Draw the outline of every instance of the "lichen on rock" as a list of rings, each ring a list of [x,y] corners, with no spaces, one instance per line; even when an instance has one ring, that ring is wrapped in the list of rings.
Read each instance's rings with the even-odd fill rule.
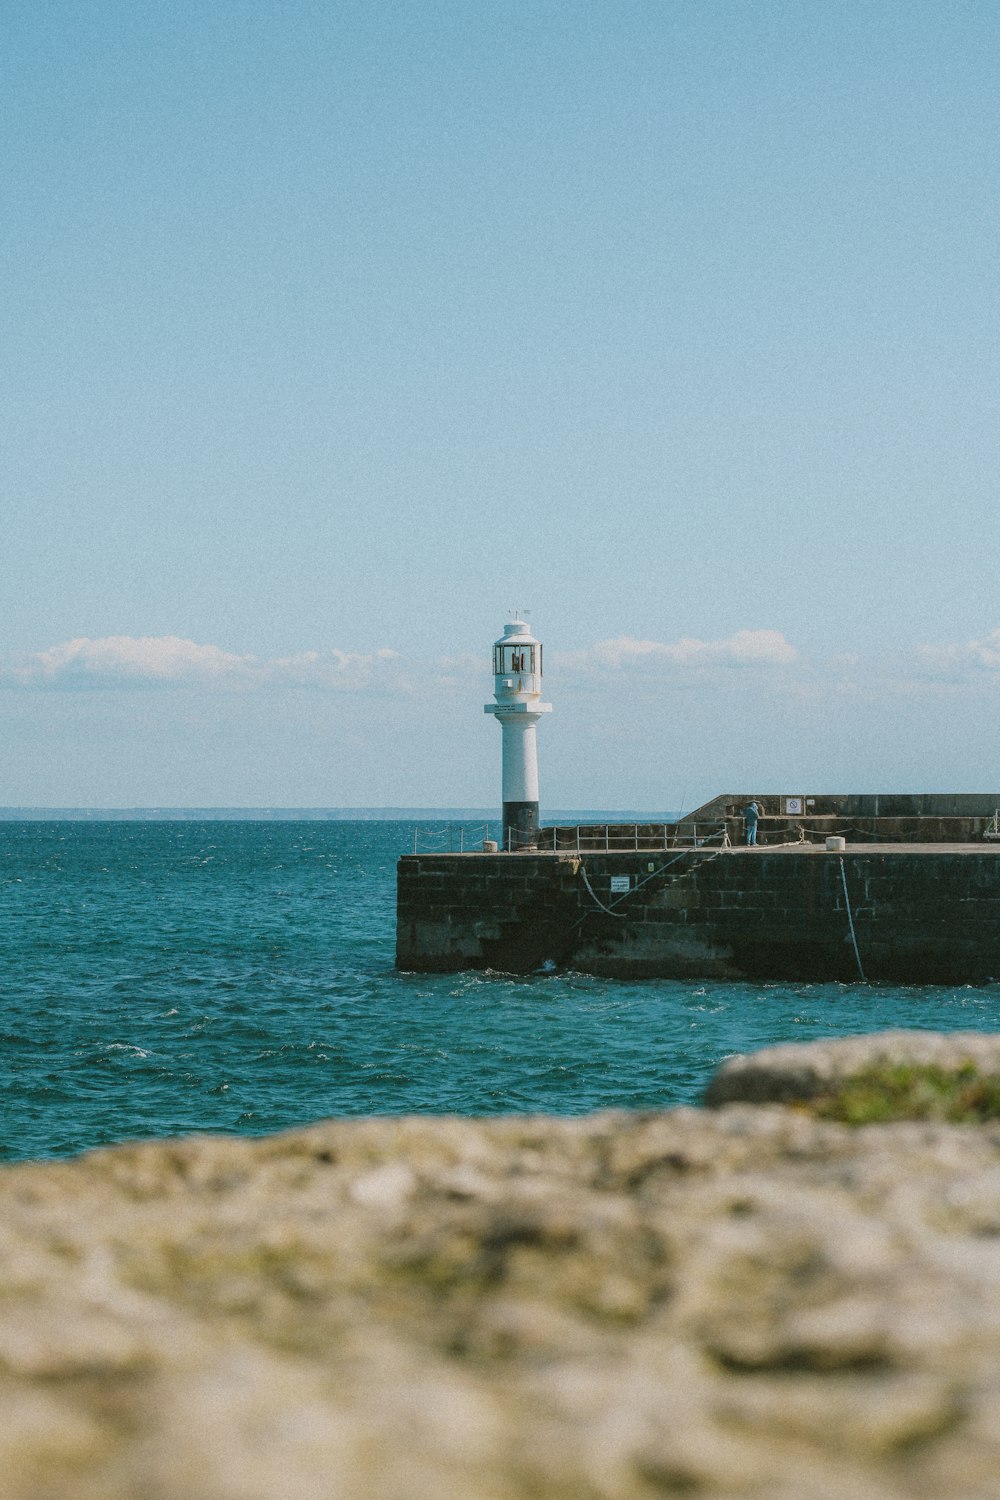
[[[818,1116],[853,1124],[884,1123],[891,1120],[917,1119],[969,1123],[1000,1119],[1000,1037],[979,1033],[932,1033],[917,1031],[889,1031],[872,1035],[778,1046],[727,1060],[709,1083],[705,1103],[716,1107],[729,1102],[782,1102],[805,1107]]]

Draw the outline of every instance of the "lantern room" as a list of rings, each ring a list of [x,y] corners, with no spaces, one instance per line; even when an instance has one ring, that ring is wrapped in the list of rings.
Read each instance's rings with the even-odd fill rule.
[[[537,698],[541,696],[542,646],[530,633],[527,622],[515,620],[505,625],[504,635],[495,642],[493,650],[493,667],[495,679],[495,696],[498,702],[524,697]]]

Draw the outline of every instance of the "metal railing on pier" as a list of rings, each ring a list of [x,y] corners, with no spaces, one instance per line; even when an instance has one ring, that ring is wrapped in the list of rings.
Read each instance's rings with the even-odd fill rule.
[[[495,823],[486,822],[452,821],[441,824],[414,824],[411,853],[459,853],[482,851],[484,843],[492,839],[500,840],[501,825],[499,820]]]
[[[580,853],[678,850],[730,846],[726,821],[720,820],[679,824],[618,824],[541,827],[536,838],[539,852],[573,852]],[[508,829],[506,842],[502,842],[502,823],[455,821],[439,824],[414,824],[411,852],[415,854],[454,854],[480,852],[491,842],[506,852],[515,852],[519,846],[515,833]]]
[[[822,847],[830,834],[846,837],[853,843],[915,843],[1000,841],[1000,812],[992,817],[932,818],[917,816],[845,820],[835,815],[816,815],[803,818],[763,817],[757,822],[757,848]],[[537,850],[542,853],[661,852],[671,850],[739,847],[745,843],[745,822],[740,814],[722,818],[681,820],[677,822],[562,825],[545,825],[537,833]],[[516,853],[522,847],[515,832],[508,829],[505,846],[502,821],[454,820],[413,825],[412,854],[481,854],[485,849]]]
[[[545,827],[540,831],[539,848],[561,852],[613,852],[702,848],[706,846],[727,847],[730,841],[726,820],[717,820],[676,824],[618,824]]]

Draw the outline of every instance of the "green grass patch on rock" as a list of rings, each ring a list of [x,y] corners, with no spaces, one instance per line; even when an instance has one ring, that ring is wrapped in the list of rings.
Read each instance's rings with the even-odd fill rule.
[[[973,1063],[951,1071],[938,1066],[887,1062],[874,1063],[843,1081],[831,1092],[809,1101],[809,1111],[819,1117],[853,1125],[906,1120],[922,1120],[955,1123],[977,1123],[1000,1118],[1000,1078],[979,1075]]]

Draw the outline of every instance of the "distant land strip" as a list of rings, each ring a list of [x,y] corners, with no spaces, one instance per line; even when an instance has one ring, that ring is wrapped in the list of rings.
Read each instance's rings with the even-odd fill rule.
[[[193,807],[76,808],[70,807],[0,807],[0,821],[395,821],[462,821],[501,822],[498,808],[342,807]],[[556,809],[542,816],[542,824],[673,822],[680,814],[668,811],[646,812],[628,810]]]

